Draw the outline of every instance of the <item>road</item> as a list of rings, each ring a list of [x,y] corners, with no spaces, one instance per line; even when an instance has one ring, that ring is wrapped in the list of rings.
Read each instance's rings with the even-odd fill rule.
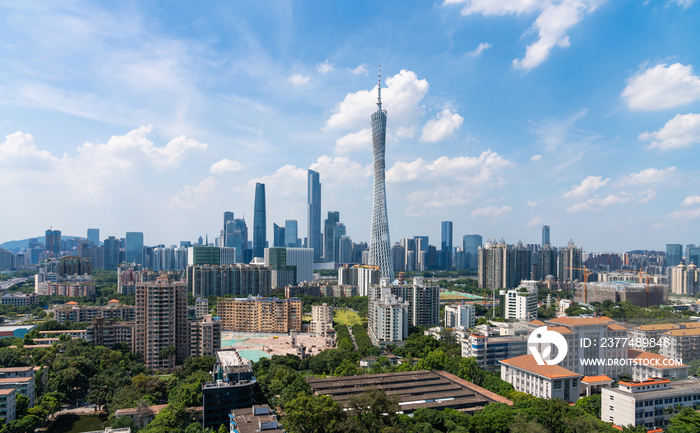
[[[33,277],[26,277],[22,278],[15,278],[10,280],[4,281],[0,283],[0,290],[7,290],[12,286],[16,284],[24,283],[24,282]]]

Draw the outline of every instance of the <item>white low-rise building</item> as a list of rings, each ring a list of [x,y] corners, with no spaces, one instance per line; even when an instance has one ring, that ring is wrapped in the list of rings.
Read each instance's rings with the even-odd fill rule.
[[[499,294],[502,305],[502,312],[503,318],[508,319],[513,318],[521,320],[529,320],[533,318],[537,318],[538,300],[538,289],[537,282],[523,280],[517,288],[509,290],[500,290]]]
[[[601,421],[609,422],[619,427],[644,425],[648,428],[667,428],[671,415],[666,409],[680,405],[686,407],[692,407],[700,402],[700,382],[687,380],[677,381],[672,382],[666,379],[653,378],[645,381],[620,381],[618,388],[603,388],[602,394]]]
[[[475,357],[479,366],[483,369],[489,371],[496,371],[500,366],[499,361],[527,354],[527,338],[516,336],[490,336],[479,334],[471,334],[461,339],[462,357]]]
[[[580,380],[583,375],[556,365],[538,365],[533,355],[524,355],[500,361],[501,367],[501,379],[512,384],[516,391],[527,393],[536,397],[550,399],[559,398],[566,402],[574,403],[578,400],[580,393]]]
[[[460,304],[445,305],[445,327],[450,328],[454,328],[460,326],[466,328],[473,328],[476,322],[475,307],[469,304],[462,303]]]

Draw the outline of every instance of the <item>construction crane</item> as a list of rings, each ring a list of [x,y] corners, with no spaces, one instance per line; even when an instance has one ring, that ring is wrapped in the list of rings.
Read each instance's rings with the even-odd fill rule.
[[[640,285],[642,283],[642,279],[646,279],[646,308],[649,308],[649,282],[653,277],[649,274],[645,272],[643,272],[640,267],[639,274],[639,281]]]
[[[587,288],[588,276],[593,272],[589,269],[587,268],[584,264],[583,268],[579,268],[567,267],[564,269],[575,270],[582,270],[583,272],[583,303],[586,304],[588,303],[587,296]]]

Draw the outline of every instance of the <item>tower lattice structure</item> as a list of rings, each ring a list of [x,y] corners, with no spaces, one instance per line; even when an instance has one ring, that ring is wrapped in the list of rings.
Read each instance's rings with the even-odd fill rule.
[[[378,99],[377,104],[378,110],[371,115],[371,124],[374,161],[374,177],[373,204],[370,245],[369,264],[380,267],[380,277],[393,279],[393,268],[387,210],[385,179],[385,155],[387,112],[381,108],[381,80],[379,74]]]

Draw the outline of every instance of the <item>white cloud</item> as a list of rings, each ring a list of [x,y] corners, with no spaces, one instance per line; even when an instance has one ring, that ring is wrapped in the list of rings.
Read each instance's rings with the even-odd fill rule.
[[[6,176],[5,181],[12,175],[21,177],[24,169],[41,170],[46,172],[47,178],[43,181],[48,185],[60,184],[74,190],[97,195],[113,187],[116,177],[124,178],[127,173],[136,171],[140,166],[147,165],[149,170],[155,169],[162,170],[176,168],[186,159],[194,154],[204,152],[207,148],[207,144],[181,136],[174,138],[164,146],[158,147],[148,137],[152,130],[152,125],[139,127],[121,136],[112,136],[107,143],[94,143],[86,142],[79,146],[75,155],[63,154],[61,158],[52,156],[49,151],[41,150],[35,145],[31,135],[18,132],[8,135],[5,142],[0,145],[0,165],[4,166],[0,173]]]
[[[365,65],[366,64],[362,64],[357,67],[353,69],[348,69],[352,74],[357,75],[368,75],[368,71]]]
[[[316,68],[319,73],[324,74],[331,72],[335,69],[333,64],[329,62],[329,59],[326,59],[325,61],[316,65]]]
[[[372,144],[371,130],[367,128],[355,133],[350,133],[336,140],[335,153],[342,154],[359,150],[370,149]]]
[[[211,165],[210,172],[212,174],[219,174],[227,172],[234,172],[242,170],[242,164],[237,161],[227,159],[223,159]]]
[[[675,4],[676,3],[684,9],[689,7],[693,4],[695,0],[674,0]]]
[[[541,141],[545,146],[546,150],[551,151],[556,150],[566,144],[570,144],[572,138],[581,141],[590,140],[590,136],[581,137],[581,131],[576,130],[575,125],[579,120],[586,116],[589,110],[586,108],[582,108],[575,113],[562,120],[552,118],[543,120],[537,124],[533,124],[531,131],[538,135]],[[533,160],[539,160],[541,156],[538,159],[536,154]]]
[[[288,78],[288,81],[292,83],[292,84],[296,86],[300,86],[305,84],[309,82],[311,78],[310,76],[305,76],[301,74],[293,74],[292,76]]]
[[[672,65],[660,64],[650,68],[631,77],[627,81],[627,85],[621,95],[631,110],[637,110],[654,111],[686,105],[700,99],[700,78],[693,74],[693,69],[691,65],[686,66],[678,63]]]
[[[594,191],[606,185],[610,179],[606,178],[604,181],[601,176],[589,176],[583,180],[580,185],[574,185],[570,191],[564,194],[564,197],[572,197],[581,196]]]
[[[689,206],[697,204],[700,204],[700,196],[687,196],[681,204],[681,206]]]
[[[390,119],[389,126],[390,131],[400,128],[411,128],[418,124],[419,119],[423,114],[423,109],[419,104],[428,91],[429,87],[428,83],[425,79],[419,80],[413,71],[402,70],[397,74],[386,79],[386,88],[382,88],[383,100],[383,109],[387,110]],[[376,111],[377,89],[376,86],[371,90],[361,90],[355,93],[348,94],[335,108],[333,113],[327,121],[324,130],[333,130],[352,129],[357,130],[365,128],[373,111]]]
[[[700,217],[700,207],[695,209],[685,209],[673,212],[667,216],[671,218],[684,219],[692,219]]]
[[[216,197],[215,191],[220,184],[220,182],[211,176],[201,181],[197,186],[185,185],[183,189],[178,191],[175,196],[171,197],[170,204],[173,207],[181,209],[195,209],[208,202]]]
[[[664,125],[660,130],[652,132],[645,132],[639,135],[639,140],[653,140],[650,144],[644,147],[652,149],[655,148],[662,150],[671,150],[686,147],[700,142],[700,114],[694,114],[690,113],[685,115],[678,114]]]
[[[18,131],[6,136],[6,141],[0,144],[0,163],[6,161],[15,162],[20,159],[27,158],[50,159],[52,158],[49,151],[41,150],[34,144],[34,140],[32,135]]]
[[[526,224],[527,227],[531,227],[540,225],[542,223],[542,219],[538,217],[535,217]]]
[[[491,48],[492,46],[491,44],[484,42],[483,42],[478,45],[476,49],[472,51],[467,53],[470,57],[478,57],[481,53],[487,49]]]
[[[531,157],[530,156],[530,161],[538,161],[542,159],[542,155],[541,154],[537,154]]]
[[[511,211],[511,206],[504,206],[499,208],[492,206],[485,206],[487,207],[480,208],[475,210],[470,213],[470,216],[474,217],[481,216],[487,216],[498,217],[503,215]]]
[[[427,142],[436,142],[444,140],[453,136],[456,130],[460,129],[464,119],[460,115],[455,112],[454,113],[449,109],[445,109],[434,118],[428,121],[423,128],[420,140]]]
[[[540,13],[529,31],[533,32],[537,31],[539,37],[538,41],[528,46],[524,59],[513,59],[513,66],[518,69],[530,70],[546,60],[554,46],[566,47],[570,45],[569,38],[567,34],[568,29],[578,23],[586,15],[594,11],[603,0],[497,0],[445,0],[444,4],[465,4],[461,11],[462,15],[480,14],[486,16],[496,15],[500,16],[513,14],[517,15],[535,13]]]
[[[623,191],[616,195],[614,193],[604,197],[595,197],[567,208],[567,212],[576,212],[586,210],[594,210],[598,211],[602,209],[602,207],[621,203],[630,203],[636,200],[636,203],[641,204],[646,204],[656,196],[656,192],[650,188],[637,194],[630,194]]]
[[[528,201],[526,202],[527,206],[531,207],[535,207],[539,204],[537,202],[533,201]]]
[[[657,169],[651,168],[643,170],[638,173],[633,173],[627,176],[615,185],[621,186],[624,185],[632,185],[649,184],[664,181],[676,170],[676,167],[669,167],[665,169]]]
[[[397,161],[386,173],[386,182],[398,182],[438,177],[447,177],[461,182],[468,181],[474,184],[482,185],[493,181],[498,171],[503,168],[514,164],[495,152],[489,150],[481,153],[479,157],[461,157],[449,158],[444,156],[431,163],[426,163],[421,157],[411,162]]]

